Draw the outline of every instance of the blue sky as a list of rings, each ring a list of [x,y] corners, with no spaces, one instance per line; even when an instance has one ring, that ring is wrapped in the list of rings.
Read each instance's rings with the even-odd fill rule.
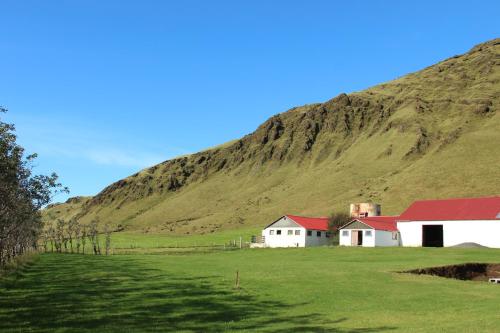
[[[179,155],[198,151],[248,134],[269,117],[294,106],[327,100],[342,92],[352,92],[415,71],[451,56],[465,52],[475,44],[500,36],[500,2],[496,1],[251,1],[49,1],[0,1],[0,104],[10,110],[2,119],[16,124],[19,141],[30,152],[40,153],[36,170],[41,173],[56,171],[71,190],[71,195],[93,195],[110,183],[148,166]],[[61,195],[56,201],[66,200]]]

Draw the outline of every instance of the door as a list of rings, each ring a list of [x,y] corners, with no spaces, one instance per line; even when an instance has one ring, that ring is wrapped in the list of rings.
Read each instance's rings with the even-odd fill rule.
[[[357,246],[358,244],[358,232],[355,230],[351,230],[351,245],[353,246]]]
[[[422,246],[425,247],[443,247],[443,225],[422,225]]]
[[[356,245],[361,246],[363,245],[363,232],[364,231],[360,230],[356,232],[358,232],[358,244]]]
[[[351,245],[354,246],[361,246],[363,243],[363,231],[361,230],[351,230]]]

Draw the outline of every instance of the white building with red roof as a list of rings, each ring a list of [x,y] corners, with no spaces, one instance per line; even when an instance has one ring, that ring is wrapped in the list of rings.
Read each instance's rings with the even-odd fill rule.
[[[396,222],[397,216],[371,216],[369,217],[363,217],[355,218],[351,221],[339,229],[339,245],[344,246],[362,246],[366,247],[385,246],[400,246],[400,238]]]
[[[328,231],[328,218],[324,217],[315,218],[313,217],[304,217],[292,215],[284,215],[266,227],[262,232],[262,239],[265,247],[270,247],[274,248],[279,247],[299,247],[320,246],[329,244],[330,235]]]
[[[370,247],[379,246],[439,247],[479,245],[494,248],[500,248],[500,197],[496,197],[431,200],[416,201],[405,211],[399,216],[376,216],[355,218],[350,222],[340,228],[340,245],[347,246],[365,246]]]
[[[444,247],[468,244],[476,244],[487,247],[500,248],[500,196],[495,197],[473,198],[416,201],[404,212],[397,219],[397,227],[400,233],[402,246],[418,247],[422,246],[439,247]]]

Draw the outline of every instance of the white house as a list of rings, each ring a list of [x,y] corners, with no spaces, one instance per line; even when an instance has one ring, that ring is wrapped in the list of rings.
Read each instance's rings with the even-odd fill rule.
[[[280,218],[269,225],[262,231],[262,239],[265,247],[303,247],[327,245],[329,242],[330,235],[328,231],[328,218],[324,217],[319,218],[303,217],[291,215],[285,215]]]
[[[400,239],[398,230],[396,226],[396,216],[372,216],[370,217],[366,217],[356,218],[339,229],[339,245],[344,246],[361,246],[365,247],[386,246],[400,246]]]
[[[400,233],[402,245],[413,247],[428,246],[433,247],[452,246],[467,243],[475,243],[487,247],[500,248],[500,197],[495,197],[416,201],[402,214],[397,219],[397,228]]]

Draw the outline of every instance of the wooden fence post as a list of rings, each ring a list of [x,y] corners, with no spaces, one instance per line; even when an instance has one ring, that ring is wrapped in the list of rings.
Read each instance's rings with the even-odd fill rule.
[[[236,274],[235,289],[240,289],[240,280],[239,269],[238,271],[237,269]]]

